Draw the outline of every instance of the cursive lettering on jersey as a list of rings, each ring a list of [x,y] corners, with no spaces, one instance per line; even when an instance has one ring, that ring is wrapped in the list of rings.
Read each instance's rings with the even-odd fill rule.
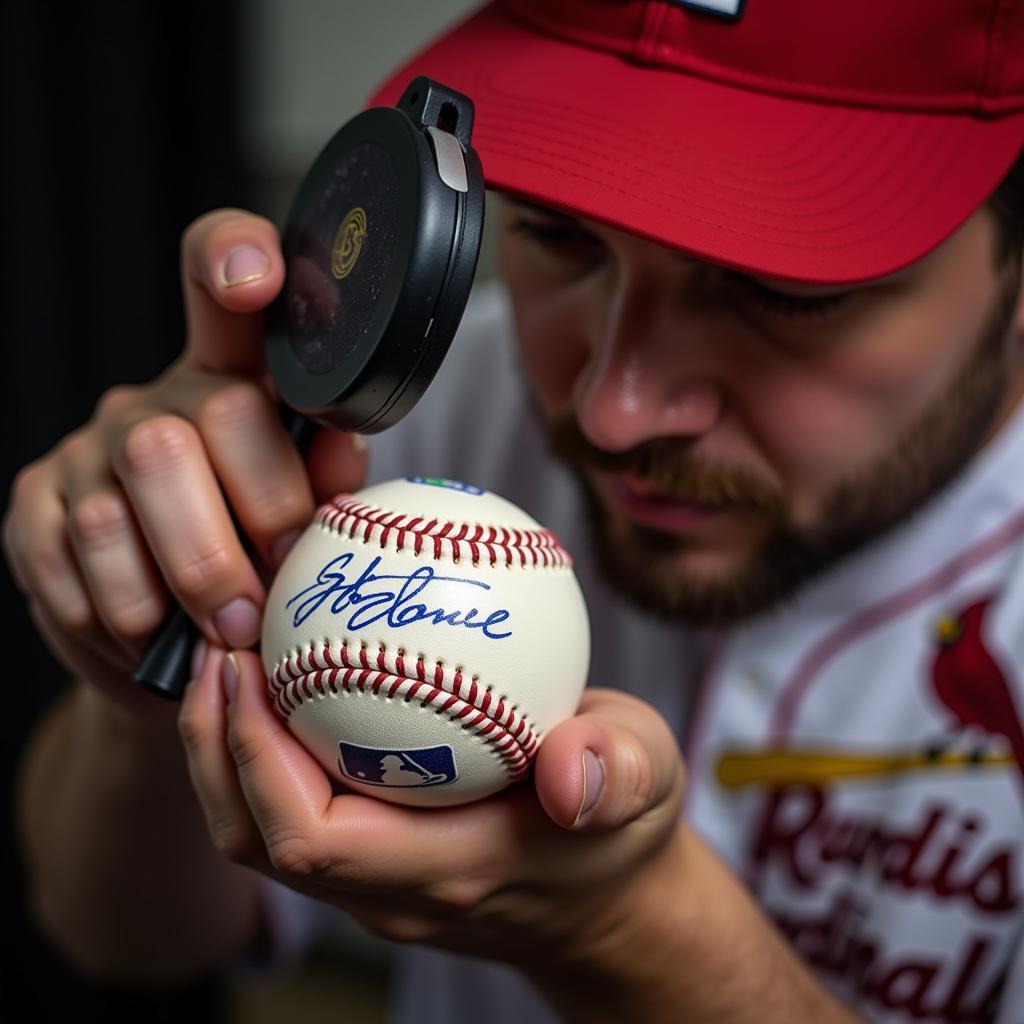
[[[894,951],[888,948],[885,935],[865,925],[868,908],[853,890],[841,887],[825,907],[805,910],[766,908],[773,920],[806,962],[818,971],[832,976],[841,988],[859,992],[863,999],[887,1011],[901,1011],[911,1020],[988,1024],[995,1019],[1005,978],[997,966],[993,941],[981,931],[968,936],[946,956]]]
[[[884,885],[909,891],[921,891],[943,900],[963,900],[980,911],[993,914],[1011,913],[1022,905],[1019,871],[1014,849],[1002,843],[984,844],[982,822],[976,812],[961,813],[937,800],[924,805],[916,820],[901,825],[873,817],[844,814],[830,803],[828,790],[794,785],[770,793],[753,836],[750,862],[756,873],[772,864],[797,888],[807,890],[819,888],[827,876],[843,871],[849,875],[873,875]]]

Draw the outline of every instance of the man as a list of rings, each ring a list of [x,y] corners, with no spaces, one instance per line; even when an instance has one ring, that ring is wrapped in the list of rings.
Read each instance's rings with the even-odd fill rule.
[[[565,1019],[662,1021],[1019,1020],[1024,1010],[1021,735],[1024,592],[1015,569],[1024,534],[1022,191],[1024,5],[969,0],[838,9],[806,0],[587,3],[508,0],[470,19],[400,71],[378,97],[390,103],[413,73],[426,73],[475,99],[475,139],[491,186],[503,192],[500,256],[505,289],[481,295],[429,400],[374,448],[375,474],[445,473],[505,492],[554,528],[576,554],[595,625],[594,683],[577,715],[544,738],[532,784],[475,805],[424,814],[342,794],[272,715],[254,654],[264,585],[233,532],[228,503],[267,566],[277,565],[317,500],[361,484],[367,455],[352,439],[322,432],[303,465],[283,434],[262,384],[259,312],[279,290],[284,269],[272,226],[233,210],[202,218],[183,242],[190,338],[183,358],[152,386],[111,391],[92,422],[20,477],[6,528],[7,554],[54,649],[81,681],[38,733],[24,776],[25,838],[42,918],[77,959],[100,970],[182,974],[281,937],[302,893],[389,938],[504,962],[516,973],[419,949],[407,961],[407,1016],[541,1019],[543,1001]],[[204,633],[178,723],[126,683],[132,664],[165,608],[164,580]],[[603,584],[582,544],[586,514],[596,542]],[[234,861],[288,887],[268,886]]]

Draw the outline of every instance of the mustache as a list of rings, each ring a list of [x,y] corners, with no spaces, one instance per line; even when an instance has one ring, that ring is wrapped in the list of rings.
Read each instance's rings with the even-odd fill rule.
[[[686,450],[684,441],[666,439],[650,441],[624,452],[610,452],[594,446],[585,438],[572,415],[562,415],[548,423],[548,442],[550,451],[559,459],[578,471],[588,469],[610,474],[631,473],[643,479],[659,492],[672,500],[710,505],[742,505],[755,510],[780,523],[785,518],[785,505],[780,493],[755,474],[741,468],[712,464]]]

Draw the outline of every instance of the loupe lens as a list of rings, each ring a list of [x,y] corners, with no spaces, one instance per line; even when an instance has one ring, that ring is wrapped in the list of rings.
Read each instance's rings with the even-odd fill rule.
[[[355,351],[373,323],[376,306],[384,290],[396,254],[399,224],[398,180],[390,154],[383,146],[367,141],[342,154],[328,179],[313,195],[314,205],[296,211],[282,245],[289,272],[283,298],[284,326],[292,352],[305,371],[317,375],[333,372]]]

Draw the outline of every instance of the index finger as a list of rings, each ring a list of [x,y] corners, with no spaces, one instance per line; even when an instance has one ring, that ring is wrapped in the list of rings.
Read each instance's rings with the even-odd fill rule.
[[[220,209],[204,215],[192,223],[183,236],[181,246],[181,274],[188,333],[185,359],[192,365],[217,372],[259,374],[265,366],[263,350],[263,311],[275,298],[283,285],[285,269],[276,227],[265,218],[237,209]]]

